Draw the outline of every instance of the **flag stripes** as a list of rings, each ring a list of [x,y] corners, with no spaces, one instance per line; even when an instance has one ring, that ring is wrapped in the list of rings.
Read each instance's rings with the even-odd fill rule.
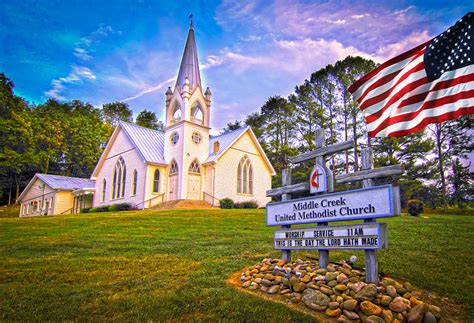
[[[350,86],[349,90],[358,102],[366,118],[368,134],[372,137],[395,137],[402,136],[419,131],[431,123],[441,122],[464,115],[474,114],[474,64],[474,52],[472,48],[472,26],[473,16],[468,14],[449,29],[435,38],[387,61]]]

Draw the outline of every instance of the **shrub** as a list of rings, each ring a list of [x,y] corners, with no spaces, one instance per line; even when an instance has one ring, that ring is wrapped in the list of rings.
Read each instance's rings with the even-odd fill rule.
[[[114,204],[108,207],[108,211],[122,211],[129,210],[131,209],[131,205],[128,203],[122,203],[120,204]]]
[[[248,201],[246,201],[238,203],[235,203],[234,206],[235,208],[248,209],[254,209],[258,208],[258,204],[256,201],[252,200]]]
[[[424,212],[424,204],[422,201],[418,200],[409,200],[407,206],[407,210],[408,214],[413,215],[411,216],[416,216]]]
[[[109,206],[101,206],[96,208],[96,212],[105,212],[109,211]]]
[[[81,213],[89,213],[89,210],[92,208],[82,208],[81,211]]]
[[[232,199],[228,198],[224,198],[219,201],[220,203],[220,207],[223,209],[229,209],[234,208],[234,201]]]
[[[89,213],[93,213],[97,212],[97,208],[95,207],[93,207],[89,209],[88,212]]]

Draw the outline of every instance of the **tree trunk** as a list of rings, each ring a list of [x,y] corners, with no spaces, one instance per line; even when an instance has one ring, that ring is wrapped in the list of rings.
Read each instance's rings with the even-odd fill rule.
[[[438,163],[439,169],[442,188],[442,200],[443,204],[444,212],[447,212],[446,188],[446,182],[445,178],[442,152],[441,131],[441,126],[440,124],[436,124],[436,143],[437,147]]]
[[[358,171],[359,169],[359,165],[357,156],[358,150],[357,130],[357,125],[356,120],[357,122],[357,117],[355,113],[354,112],[352,113],[353,119],[353,125],[352,125],[354,144],[354,171]]]
[[[348,139],[347,118],[348,120],[347,113],[347,98],[345,93],[343,101],[344,109],[344,129],[345,141],[349,140]],[[345,171],[347,175],[349,172],[349,154],[348,150],[345,150]]]
[[[19,203],[18,202],[18,200],[20,193],[20,185],[18,175],[15,175],[16,192],[15,200],[15,204]]]

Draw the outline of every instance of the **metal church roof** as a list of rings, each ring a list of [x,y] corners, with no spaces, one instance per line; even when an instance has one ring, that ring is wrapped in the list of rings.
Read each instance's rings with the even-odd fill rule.
[[[35,174],[36,177],[40,179],[49,186],[53,189],[73,190],[87,188],[94,188],[95,184],[94,180],[82,178],[61,176],[60,175],[40,174]]]
[[[187,39],[181,62],[179,70],[178,77],[176,82],[176,86],[182,87],[185,82],[185,78],[189,79],[191,89],[194,85],[198,85],[202,89],[199,67],[197,51],[194,34],[194,30],[193,25],[191,21]]]
[[[225,151],[236,139],[246,131],[250,127],[243,127],[238,129],[218,136],[210,138],[209,143],[209,155],[205,162],[205,163],[213,161],[217,159],[221,153]],[[219,149],[217,153],[214,153],[213,148],[214,144],[217,140],[219,143]]]
[[[160,131],[143,127],[138,125],[124,122],[120,120],[120,125],[129,139],[143,157],[146,162],[160,164],[166,164],[164,157],[164,133]]]

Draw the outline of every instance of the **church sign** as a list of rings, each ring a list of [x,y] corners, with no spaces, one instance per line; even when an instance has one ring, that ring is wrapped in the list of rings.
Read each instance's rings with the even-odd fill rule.
[[[269,226],[275,226],[337,221],[356,220],[386,217],[390,217],[398,214],[399,207],[396,202],[400,200],[394,197],[394,192],[398,194],[398,190],[394,190],[392,185],[379,186],[315,196],[287,201],[268,204],[266,208],[266,224]]]
[[[358,250],[381,249],[387,247],[387,227],[385,223],[375,223],[371,223],[331,226],[324,226],[297,228],[275,230],[274,235],[274,248],[280,250]]]

